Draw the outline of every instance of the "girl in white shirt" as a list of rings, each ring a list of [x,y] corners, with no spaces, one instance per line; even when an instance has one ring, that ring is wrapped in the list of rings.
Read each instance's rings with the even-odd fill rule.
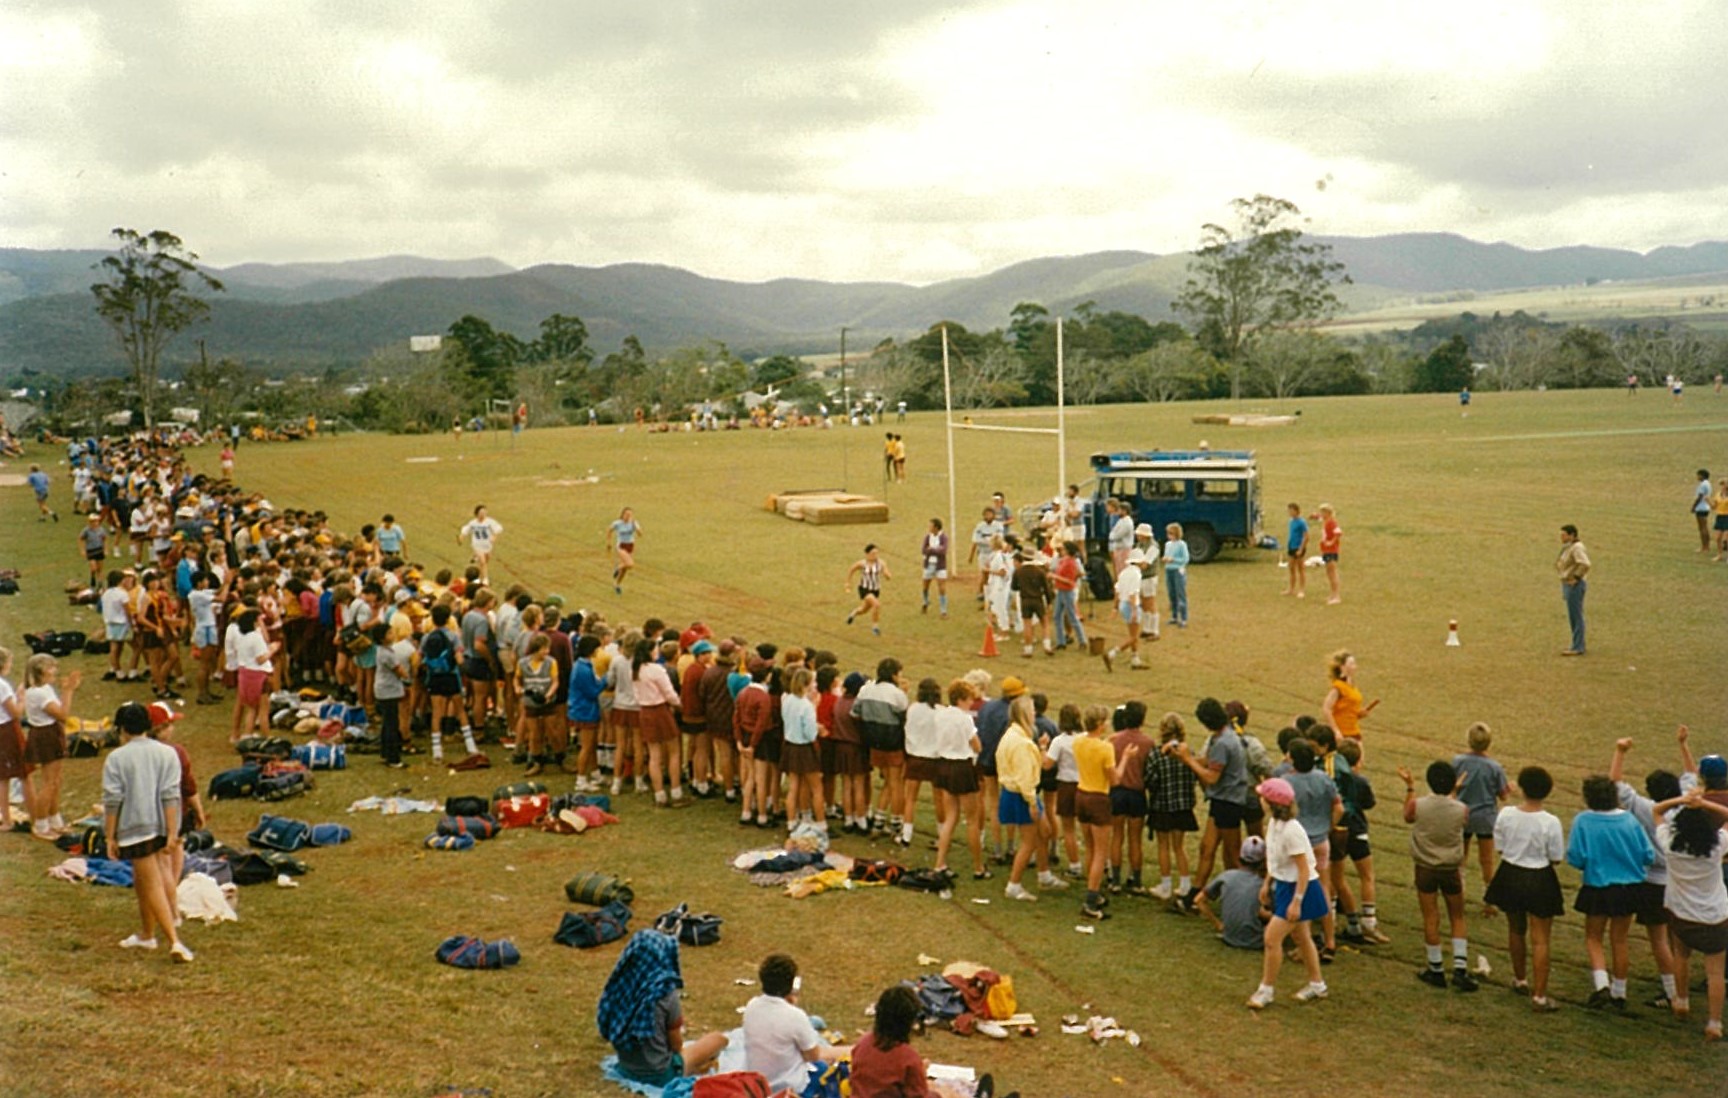
[[[249,729],[263,735],[267,727],[263,709],[265,685],[273,671],[270,643],[259,627],[259,610],[247,607],[236,619],[237,634],[234,646],[234,656],[237,667],[237,687],[231,739],[237,740],[241,733]]]
[[[12,668],[12,655],[8,649],[0,647],[0,781],[8,785],[8,801],[23,799],[23,782],[26,772],[23,756],[25,731],[22,724],[23,714],[22,699],[17,695],[8,678]]]
[[[1273,912],[1265,932],[1262,982],[1246,1004],[1250,1009],[1260,1010],[1271,1004],[1286,937],[1293,938],[1310,982],[1295,996],[1298,1002],[1309,1002],[1328,997],[1309,923],[1325,917],[1329,906],[1321,888],[1311,844],[1296,812],[1294,787],[1279,777],[1261,782],[1256,791],[1266,805],[1267,876],[1261,890],[1260,904]]]
[[[1554,865],[1566,857],[1561,821],[1542,807],[1554,784],[1551,775],[1542,767],[1530,766],[1520,771],[1516,780],[1524,799],[1520,805],[1503,807],[1494,824],[1494,842],[1501,859],[1484,899],[1506,915],[1515,992],[1530,994],[1533,1010],[1544,1014],[1559,1009],[1547,995],[1552,921],[1564,912],[1564,900]],[[1533,962],[1526,971],[1527,937]]]
[[[981,747],[970,709],[977,696],[971,684],[963,679],[955,679],[947,689],[947,705],[935,705],[932,744],[935,760],[934,780],[939,826],[936,868],[946,870],[948,853],[958,821],[964,812],[968,830],[967,836],[975,881],[991,877],[982,849],[983,820],[976,760]],[[912,726],[908,712],[908,730]]]
[[[1728,956],[1728,885],[1723,878],[1723,862],[1728,853],[1728,808],[1706,799],[1703,791],[1695,788],[1686,795],[1656,804],[1654,814],[1661,822],[1657,829],[1657,847],[1666,855],[1668,874],[1664,905],[1671,917],[1669,928],[1676,969],[1678,995],[1670,1001],[1674,1016],[1684,1020],[1689,1014],[1690,958],[1693,951],[1704,955],[1708,1010],[1705,1039],[1712,1042],[1722,1040],[1726,960]]]
[[[23,708],[25,727],[23,760],[26,771],[26,805],[31,817],[33,837],[50,841],[67,830],[59,806],[62,778],[62,761],[67,753],[64,723],[71,719],[71,704],[81,680],[81,672],[75,670],[60,678],[56,658],[46,654],[36,654],[26,663]]]

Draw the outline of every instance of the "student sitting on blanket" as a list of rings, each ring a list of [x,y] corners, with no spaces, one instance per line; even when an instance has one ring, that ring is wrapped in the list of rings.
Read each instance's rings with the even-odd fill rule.
[[[597,1012],[598,1031],[616,1049],[619,1071],[629,1078],[652,1085],[663,1085],[683,1075],[700,1075],[711,1069],[728,1040],[724,1033],[711,1033],[685,1045],[679,990],[682,986],[677,939],[655,929],[638,930],[622,952],[600,996]]]

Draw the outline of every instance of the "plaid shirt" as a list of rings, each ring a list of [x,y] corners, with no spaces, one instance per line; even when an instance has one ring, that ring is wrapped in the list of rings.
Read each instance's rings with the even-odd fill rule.
[[[1144,764],[1144,783],[1150,811],[1172,813],[1192,810],[1196,802],[1196,780],[1191,769],[1179,759],[1162,751],[1156,751],[1148,756]]]

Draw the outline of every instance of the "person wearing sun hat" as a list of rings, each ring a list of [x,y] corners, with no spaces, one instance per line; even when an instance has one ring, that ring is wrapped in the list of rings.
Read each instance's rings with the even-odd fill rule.
[[[127,702],[116,711],[114,721],[123,742],[104,761],[101,780],[107,850],[131,864],[142,929],[120,942],[121,949],[156,950],[158,932],[166,934],[172,959],[183,964],[193,961],[193,953],[181,942],[175,928],[174,904],[170,899],[178,883],[171,873],[170,850],[181,847],[181,766],[173,749],[149,737],[154,724],[151,712],[139,703]]]
[[[1326,998],[1329,990],[1322,976],[1318,952],[1312,937],[1310,923],[1326,915],[1327,903],[1319,884],[1313,849],[1297,815],[1295,789],[1283,778],[1272,778],[1260,783],[1256,791],[1266,805],[1268,821],[1265,839],[1267,876],[1260,889],[1260,903],[1272,912],[1265,934],[1261,983],[1245,1005],[1258,1011],[1272,1004],[1286,937],[1293,938],[1308,977],[1308,984],[1295,995],[1298,1002],[1306,1003]]]

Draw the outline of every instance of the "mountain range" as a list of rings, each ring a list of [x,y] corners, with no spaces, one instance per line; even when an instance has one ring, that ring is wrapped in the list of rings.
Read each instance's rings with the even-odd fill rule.
[[[676,267],[636,263],[589,267],[550,263],[518,270],[496,259],[441,260],[402,255],[350,261],[242,265],[209,269],[227,289],[213,298],[209,319],[171,347],[170,356],[190,360],[200,339],[212,354],[279,371],[358,363],[380,348],[405,345],[408,336],[441,333],[465,313],[481,316],[499,328],[531,339],[541,319],[556,312],[583,318],[596,352],[604,355],[632,334],[652,353],[715,338],[742,355],[830,352],[845,326],[850,347],[863,350],[885,337],[905,338],[943,319],[979,329],[1004,326],[1017,303],[1034,301],[1059,314],[1086,302],[1163,321],[1184,280],[1188,255],[1113,251],[1027,260],[983,275],[924,285],[784,279],[750,283],[709,278]],[[1571,285],[1595,281],[1669,279],[1728,271],[1728,241],[1658,248],[1646,253],[1584,246],[1537,250],[1472,241],[1454,234],[1420,233],[1364,237],[1313,237],[1330,246],[1354,280],[1342,293],[1349,308],[1365,308],[1415,296]],[[0,377],[33,370],[54,376],[116,371],[121,364],[110,334],[95,315],[89,290],[104,251],[0,249]]]

